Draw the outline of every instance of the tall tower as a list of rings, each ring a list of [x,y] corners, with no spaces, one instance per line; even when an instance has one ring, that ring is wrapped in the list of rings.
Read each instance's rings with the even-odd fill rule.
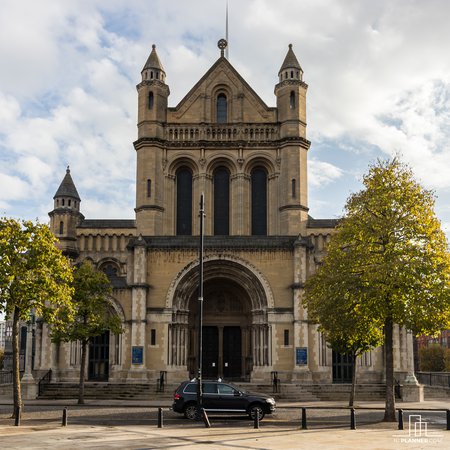
[[[283,182],[280,191],[280,208],[282,233],[290,235],[305,232],[308,215],[307,196],[307,152],[311,143],[306,139],[306,98],[307,84],[303,82],[303,71],[292,49],[292,44],[289,44],[288,52],[278,73],[279,82],[275,87],[275,94],[277,98],[277,109],[280,137],[283,143],[280,148],[281,156],[281,171]]]
[[[54,209],[49,213],[50,219],[50,227],[55,236],[59,239],[58,246],[64,254],[74,259],[79,255],[77,243],[76,228],[84,218],[80,211],[80,198],[70,173],[69,167],[67,167],[66,174],[53,198],[54,200]]]
[[[162,187],[164,185],[161,170],[163,154],[164,125],[167,120],[168,97],[170,93],[169,87],[165,83],[166,74],[156,52],[156,48],[154,44],[148,59],[141,72],[142,80],[137,86],[138,96],[138,139],[134,144],[137,154],[136,215],[136,221],[139,234],[148,235],[161,234],[162,228],[162,214],[164,210]]]

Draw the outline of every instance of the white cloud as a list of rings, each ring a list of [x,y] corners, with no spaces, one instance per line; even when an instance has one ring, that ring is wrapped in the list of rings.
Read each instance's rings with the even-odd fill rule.
[[[140,80],[140,72],[154,42],[166,71],[171,93],[169,104],[174,107],[218,58],[217,40],[225,35],[225,4],[222,0],[181,2],[172,0],[109,0],[24,1],[4,0],[0,17],[0,120],[1,206],[8,214],[45,217],[51,199],[63,176],[66,163],[71,165],[72,173],[84,202],[85,214],[109,217],[123,209],[132,210],[134,201],[135,153],[131,144],[136,138],[137,95],[134,87]],[[328,215],[340,213],[343,205],[329,197],[346,186],[354,186],[354,179],[375,156],[401,153],[427,187],[435,188],[442,204],[450,202],[450,178],[446,172],[450,162],[450,60],[448,56],[450,3],[444,0],[409,0],[366,2],[355,0],[306,0],[301,2],[260,0],[229,1],[229,60],[270,107],[275,105],[274,86],[289,43],[293,44],[308,84],[308,137],[311,141],[309,183],[319,211],[321,202],[329,203]],[[334,151],[320,151],[320,142],[334,147]],[[443,222],[450,223],[450,211],[443,210]],[[31,205],[21,201],[30,197]],[[310,202],[311,212],[317,207]]]
[[[6,207],[10,206],[10,202],[16,200],[27,198],[31,192],[28,185],[24,180],[17,176],[12,176],[4,173],[0,173],[0,199],[3,205],[2,207]]]
[[[343,175],[343,171],[338,167],[326,162],[313,159],[310,159],[308,167],[309,168],[308,175],[308,180],[311,186],[318,187],[326,185],[341,177]]]

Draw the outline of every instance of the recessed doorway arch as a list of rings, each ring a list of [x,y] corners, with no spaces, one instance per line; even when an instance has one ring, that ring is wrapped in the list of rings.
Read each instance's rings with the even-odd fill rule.
[[[250,264],[222,256],[218,258],[209,258],[204,262],[203,370],[206,377],[225,377],[229,379],[250,379],[253,371],[257,367],[272,365],[272,338],[271,327],[267,320],[268,299],[273,300],[268,284]],[[172,308],[173,312],[172,322],[169,327],[169,366],[184,366],[192,377],[196,375],[198,364],[198,261],[188,266],[180,273],[177,281],[173,286]]]

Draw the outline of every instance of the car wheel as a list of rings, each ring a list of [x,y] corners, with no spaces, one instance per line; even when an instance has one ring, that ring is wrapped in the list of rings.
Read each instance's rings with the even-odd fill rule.
[[[189,404],[185,407],[184,411],[184,415],[187,419],[192,420],[198,420],[199,416],[198,417],[198,412],[197,405],[195,404]]]
[[[248,413],[250,418],[255,421],[255,417],[258,415],[259,420],[261,420],[264,418],[265,414],[265,413],[261,405],[255,404],[257,405],[254,405],[250,406]]]

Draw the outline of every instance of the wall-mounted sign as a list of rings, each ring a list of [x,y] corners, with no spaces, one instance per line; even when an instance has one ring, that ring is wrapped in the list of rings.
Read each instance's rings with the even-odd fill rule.
[[[296,350],[296,365],[307,365],[308,363],[308,351],[307,347],[297,347]]]
[[[132,349],[132,364],[143,364],[143,347],[141,346],[133,346]]]

